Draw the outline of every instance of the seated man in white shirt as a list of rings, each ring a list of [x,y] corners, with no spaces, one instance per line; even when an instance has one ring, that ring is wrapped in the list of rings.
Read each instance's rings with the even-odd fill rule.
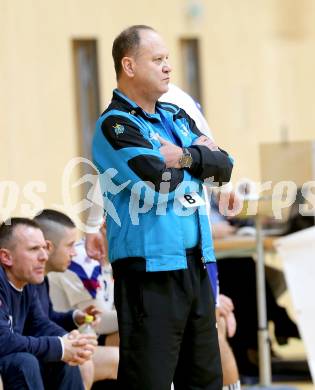
[[[111,267],[109,263],[102,265],[97,261],[87,256],[85,249],[85,242],[82,240],[75,244],[75,250],[77,254],[73,257],[69,267],[64,273],[53,272],[49,273],[50,294],[54,307],[59,311],[66,311],[72,308],[83,309],[89,305],[93,305],[101,311],[100,321],[96,328],[97,333],[101,335],[100,339],[104,339],[103,345],[118,345],[118,338],[117,334],[118,330],[117,314],[114,306],[113,289],[113,280]]]
[[[76,253],[76,248],[74,248],[76,233],[76,228],[72,220],[67,216],[59,211],[46,209],[35,217],[36,222],[38,223],[44,234],[49,254],[46,270],[48,277],[52,274],[58,275],[62,278],[66,269],[70,263],[72,258]],[[93,364],[81,366],[81,372],[85,386],[88,390],[92,386],[93,382],[106,379],[112,380],[117,378],[117,374],[119,355],[118,347],[97,346],[92,360]],[[89,307],[93,307],[94,312],[98,312],[97,308],[88,303],[84,302],[78,309],[89,312]],[[64,307],[64,312],[68,312],[74,307]],[[49,294],[52,291],[54,286],[49,284]],[[61,311],[59,307],[54,305],[54,310]],[[85,290],[83,284],[81,289]]]

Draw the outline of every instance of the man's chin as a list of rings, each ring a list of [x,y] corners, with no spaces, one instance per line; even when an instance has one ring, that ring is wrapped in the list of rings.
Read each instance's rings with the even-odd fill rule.
[[[169,88],[169,82],[165,83],[165,84],[162,89],[163,89],[163,93],[164,93],[168,92]]]
[[[168,92],[169,90],[169,83],[165,83],[161,88],[161,96]]]
[[[58,264],[57,266],[55,265],[48,271],[52,272],[62,273],[65,272],[67,270],[71,263],[71,261],[68,261],[64,264]]]
[[[57,269],[52,270],[52,272],[62,273],[66,271],[68,268],[69,264],[65,265],[64,267],[60,267]]]
[[[166,84],[165,87],[160,89],[157,99],[158,100],[165,94],[168,92],[169,88],[168,84],[167,86]]]
[[[30,284],[40,284],[44,282],[44,279],[45,275],[43,274],[40,276],[38,275],[31,280],[33,281],[30,281]]]

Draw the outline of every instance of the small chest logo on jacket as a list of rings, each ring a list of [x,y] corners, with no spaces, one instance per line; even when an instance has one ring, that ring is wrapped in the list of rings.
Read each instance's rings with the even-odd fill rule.
[[[116,136],[117,136],[124,133],[125,129],[124,126],[116,123],[114,127],[113,125],[114,130],[116,134]]]

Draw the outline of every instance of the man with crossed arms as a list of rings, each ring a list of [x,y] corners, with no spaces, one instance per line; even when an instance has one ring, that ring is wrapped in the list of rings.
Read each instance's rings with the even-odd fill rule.
[[[202,193],[202,185],[205,179],[210,178],[219,185],[229,181],[233,165],[227,153],[217,147],[212,140],[201,134],[194,122],[184,111],[171,104],[158,102],[159,97],[168,90],[171,68],[168,62],[168,52],[163,41],[156,31],[147,26],[132,26],[121,33],[113,43],[113,55],[118,84],[110,105],[97,122],[93,145],[93,158],[101,173],[114,168],[117,174],[111,179],[116,185],[125,184],[125,189],[113,195],[107,188],[102,188],[107,201],[116,206],[119,222],[107,215],[106,221],[109,256],[113,268],[115,283],[115,301],[118,317],[120,340],[120,357],[118,380],[121,389],[140,390],[169,390],[173,380],[175,389],[193,389],[216,390],[222,388],[222,377],[215,319],[215,307],[205,264],[215,263],[212,240]],[[129,212],[129,203],[136,205],[143,204],[146,211],[135,219]],[[193,200],[194,207],[190,207],[186,199]]]

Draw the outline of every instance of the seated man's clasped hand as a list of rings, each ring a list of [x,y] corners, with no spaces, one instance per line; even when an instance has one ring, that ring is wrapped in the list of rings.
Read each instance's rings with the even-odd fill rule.
[[[67,334],[62,337],[63,340],[64,352],[62,360],[72,366],[79,365],[83,364],[85,361],[90,360],[94,352],[97,345],[97,340],[95,334],[80,334],[78,330],[74,330]]]

